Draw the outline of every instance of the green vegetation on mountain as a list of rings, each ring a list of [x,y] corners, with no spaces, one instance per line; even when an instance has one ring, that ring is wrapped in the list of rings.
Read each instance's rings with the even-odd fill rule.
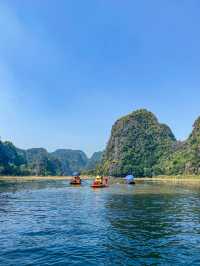
[[[25,151],[25,156],[27,164],[27,168],[28,172],[32,175],[40,176],[57,175],[62,175],[61,163],[60,162],[57,158],[55,158],[44,149],[42,148],[33,148]]]
[[[133,173],[137,176],[149,176],[162,174],[162,169],[160,165],[163,160],[167,160],[168,156],[173,151],[176,141],[175,137],[170,129],[167,125],[160,124],[155,116],[150,112],[144,109],[134,112],[116,121],[116,122],[112,128],[111,136],[106,149],[102,165],[102,172],[106,174],[117,176],[122,176]]]
[[[5,142],[0,141],[0,175],[18,175],[23,174],[21,175],[27,174],[26,167],[26,163],[25,159],[23,155],[12,143],[7,141]]]
[[[74,172],[79,171],[85,168],[88,162],[88,158],[82,151],[70,150],[58,150],[52,153],[48,153],[45,149],[41,148],[34,148],[26,150],[19,149],[14,146],[11,142],[4,142],[0,141],[0,175],[20,175],[49,176],[53,176],[70,175]]]
[[[113,125],[110,139],[106,148],[105,152],[95,152],[89,160],[85,153],[79,150],[60,149],[50,153],[42,148],[35,148],[26,150],[18,149],[11,142],[7,142],[0,141],[0,175],[37,175],[42,176],[53,175],[70,175],[74,172],[78,172],[94,174],[103,174],[115,176],[123,176],[127,174],[133,174],[137,176],[176,175],[200,175],[200,117],[195,121],[192,133],[186,141],[182,142],[176,140],[171,130],[167,125],[159,123],[154,114],[144,109],[141,109],[121,118]]]
[[[169,175],[177,175],[181,174],[188,175],[194,174],[192,175],[200,175],[200,116],[195,122],[193,126],[193,130],[191,134],[188,139],[184,142],[179,144],[173,153],[170,155],[168,160],[163,162],[162,164],[163,172]]]

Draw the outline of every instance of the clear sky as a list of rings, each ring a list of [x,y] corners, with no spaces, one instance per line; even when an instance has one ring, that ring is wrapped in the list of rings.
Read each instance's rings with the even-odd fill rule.
[[[109,137],[111,126],[117,118],[139,108],[147,108],[156,114],[160,121],[169,125],[178,139],[185,139],[191,131],[193,122],[200,114],[200,0],[194,0],[78,0],[0,0],[0,135],[3,140],[11,140],[16,145],[22,148],[33,147],[43,147],[51,151],[57,148],[64,148],[83,149],[89,156],[92,152],[104,149]]]

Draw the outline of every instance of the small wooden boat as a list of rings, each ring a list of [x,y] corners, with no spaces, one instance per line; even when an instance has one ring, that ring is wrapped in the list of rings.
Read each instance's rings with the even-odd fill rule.
[[[135,185],[134,176],[132,175],[127,175],[125,178],[125,179],[127,183],[127,184],[131,185]]]
[[[70,182],[71,185],[81,185],[81,180],[79,176],[75,176]]]
[[[74,180],[73,180],[69,183],[72,185],[81,185],[81,181],[78,182]]]
[[[106,185],[102,183],[98,183],[94,182],[91,186],[93,188],[103,188],[108,187]]]
[[[127,184],[131,185],[135,185],[136,184],[135,181],[132,181]]]
[[[97,176],[93,183],[92,183],[91,187],[94,188],[103,188],[108,187],[108,178]]]

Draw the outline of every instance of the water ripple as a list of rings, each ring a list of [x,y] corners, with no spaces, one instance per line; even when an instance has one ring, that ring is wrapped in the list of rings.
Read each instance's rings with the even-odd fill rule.
[[[0,265],[89,265],[191,265],[200,265],[200,251],[200,193],[198,189],[166,184],[142,183],[134,187],[128,187],[124,185],[114,185],[107,189],[93,191],[86,182],[82,188],[71,188],[66,181],[39,181],[20,183],[0,183]]]

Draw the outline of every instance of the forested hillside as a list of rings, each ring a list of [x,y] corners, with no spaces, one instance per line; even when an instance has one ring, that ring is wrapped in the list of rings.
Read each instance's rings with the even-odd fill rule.
[[[85,168],[89,160],[84,152],[80,151],[72,150],[58,150],[52,153],[47,152],[47,150],[40,148],[35,148],[24,150],[16,148],[11,142],[4,142],[0,141],[0,175],[25,175],[46,176],[50,175],[54,176],[59,175],[70,175],[74,172],[79,171]]]
[[[117,120],[112,129],[111,136],[107,146],[103,160],[102,169],[104,173],[116,176],[123,176],[127,174],[133,173],[137,176],[148,176],[160,174],[161,169],[159,165],[162,160],[166,160],[176,144],[176,140],[172,132],[168,126],[164,124],[160,124],[154,114],[144,109],[134,112]]]
[[[71,175],[75,172],[80,172],[96,174],[98,173],[115,176],[123,176],[129,174],[133,174],[137,176],[172,175],[189,174],[200,175],[200,117],[194,122],[193,130],[188,139],[182,142],[177,141],[171,130],[167,125],[160,123],[154,114],[145,109],[141,109],[134,112],[117,120],[112,128],[111,135],[106,148],[104,152],[95,152],[90,159],[87,156],[84,152],[79,150],[61,149],[51,153],[42,148],[36,148],[24,150],[15,147],[11,142],[5,141],[0,141],[0,175],[59,175]]]

